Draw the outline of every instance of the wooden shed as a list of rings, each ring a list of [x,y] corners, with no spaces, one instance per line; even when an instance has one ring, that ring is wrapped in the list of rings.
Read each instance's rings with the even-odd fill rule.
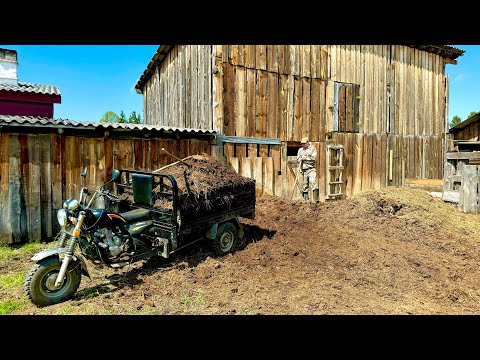
[[[443,45],[161,45],[136,84],[136,91],[143,94],[145,124],[167,126],[189,127],[216,131],[219,148],[218,155],[240,172],[257,180],[258,193],[270,193],[284,197],[300,197],[300,191],[294,189],[296,166],[294,160],[301,137],[308,136],[318,151],[318,176],[321,200],[349,196],[361,190],[403,185],[406,179],[442,179],[445,137],[447,126],[448,82],[445,75],[445,64],[456,64],[456,58],[463,54],[463,50]]]
[[[55,235],[59,229],[55,213],[61,208],[64,200],[71,197],[77,198],[81,187],[80,174],[83,166],[87,166],[88,170],[85,185],[90,189],[95,189],[110,179],[113,168],[134,168],[138,170],[151,171],[176,161],[160,149],[164,148],[176,157],[182,158],[194,154],[204,153],[212,154],[212,148],[215,144],[215,131],[208,130],[129,124],[86,122],[36,117],[0,115],[0,244],[9,244],[45,240]]]
[[[459,208],[465,212],[471,212],[476,213],[480,212],[480,204],[478,192],[479,177],[480,171],[480,111],[453,127],[449,131],[447,138],[447,150],[445,157],[443,187],[443,199],[450,202],[457,203]]]

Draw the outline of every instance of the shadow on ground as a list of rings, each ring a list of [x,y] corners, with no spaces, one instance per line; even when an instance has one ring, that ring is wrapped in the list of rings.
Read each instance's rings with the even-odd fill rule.
[[[200,241],[181,250],[176,254],[167,259],[160,256],[155,256],[145,261],[141,266],[125,272],[112,274],[104,277],[109,281],[109,285],[103,284],[87,288],[77,292],[75,296],[77,300],[88,298],[94,298],[103,294],[110,293],[126,288],[131,288],[144,282],[139,275],[150,275],[159,271],[167,271],[175,268],[179,269],[196,267],[208,258],[221,258],[221,256],[216,256],[209,248],[207,241]],[[244,237],[240,239],[236,249],[232,253],[241,251],[250,244],[260,241],[264,238],[272,238],[276,232],[268,229],[264,229],[256,225],[243,224],[244,233]]]

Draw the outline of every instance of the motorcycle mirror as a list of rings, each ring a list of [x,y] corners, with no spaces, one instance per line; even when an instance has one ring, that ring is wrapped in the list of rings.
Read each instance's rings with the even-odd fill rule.
[[[119,183],[120,181],[121,176],[121,172],[119,170],[115,169],[114,169],[112,173],[112,181],[116,183]]]
[[[85,178],[87,173],[87,167],[86,165],[83,169],[82,173],[81,174],[82,177]]]

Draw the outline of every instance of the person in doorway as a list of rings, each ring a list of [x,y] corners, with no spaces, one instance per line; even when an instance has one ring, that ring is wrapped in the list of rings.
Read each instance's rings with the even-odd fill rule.
[[[309,200],[309,186],[312,191],[313,201],[318,203],[319,195],[319,191],[317,183],[316,162],[317,152],[314,146],[309,141],[308,137],[303,137],[300,142],[302,146],[298,151],[297,156],[297,160],[299,163],[300,169],[299,169],[303,179],[302,186],[302,191],[304,200],[307,201]]]

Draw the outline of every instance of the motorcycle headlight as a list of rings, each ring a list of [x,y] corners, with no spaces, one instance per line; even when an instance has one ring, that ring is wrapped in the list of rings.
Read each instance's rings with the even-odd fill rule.
[[[63,209],[59,209],[57,213],[57,219],[61,227],[65,227],[67,223],[67,212]]]
[[[63,209],[72,211],[76,209],[79,205],[79,204],[78,200],[74,199],[67,199],[63,204]]]

